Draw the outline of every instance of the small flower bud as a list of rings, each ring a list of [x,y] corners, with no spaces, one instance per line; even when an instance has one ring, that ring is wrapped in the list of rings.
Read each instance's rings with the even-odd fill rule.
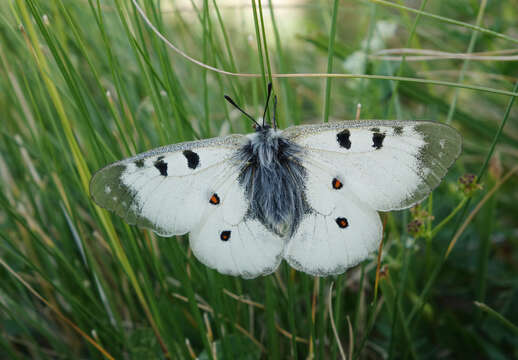
[[[459,178],[459,183],[461,191],[465,194],[465,196],[469,197],[473,196],[475,192],[483,188],[482,187],[481,185],[477,183],[477,176],[473,174],[469,173],[465,174]]]
[[[407,232],[412,236],[416,238],[420,236],[424,231],[424,222],[419,219],[415,219],[408,223],[407,228]]]

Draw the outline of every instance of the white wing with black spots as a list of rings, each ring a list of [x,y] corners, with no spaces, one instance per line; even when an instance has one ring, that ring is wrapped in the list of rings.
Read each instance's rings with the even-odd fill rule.
[[[269,231],[259,221],[248,218],[249,200],[245,198],[244,189],[239,182],[241,165],[235,153],[245,140],[243,136],[234,135],[229,137],[179,144],[158,149],[109,165],[95,174],[91,181],[90,190],[95,201],[101,206],[114,211],[129,223],[149,228],[163,236],[181,235],[190,232],[190,245],[197,258],[206,265],[224,274],[239,275],[248,279],[272,272],[277,268],[281,260],[284,241]]]
[[[343,273],[346,269],[355,265],[366,258],[371,252],[375,251],[382,237],[382,227],[379,216],[376,210],[361,201],[343,184],[338,175],[334,176],[334,170],[325,166],[305,161],[304,165],[307,170],[306,197],[311,210],[305,214],[294,235],[289,239],[284,252],[284,257],[291,266],[301,271],[318,276],[325,276]]]
[[[97,172],[93,177],[90,184],[90,193],[97,204],[115,212],[129,223],[134,224],[151,229],[163,236],[168,236],[184,234],[192,230],[202,219],[203,210],[211,206],[210,199],[231,175],[239,172],[239,164],[236,164],[232,157],[236,150],[242,145],[245,137],[240,135],[177,144],[156,149],[109,165]]]
[[[190,233],[190,245],[194,254],[201,262],[223,274],[238,275],[248,279],[274,272],[282,259],[282,252],[286,241],[270,231],[256,219],[252,219],[247,216],[248,202],[244,194],[243,188],[236,179],[232,178],[227,182],[228,186],[222,192],[221,201],[218,207],[208,208],[202,216],[204,220]]]
[[[448,169],[460,154],[462,145],[462,139],[459,133],[451,127],[440,123],[413,121],[370,121],[346,121],[333,123],[292,127],[285,130],[282,135],[305,149],[308,161],[321,164],[333,169],[347,188],[354,193],[356,197],[378,211],[400,210],[412,206],[425,198],[441,181]]]
[[[96,203],[117,213],[129,223],[149,228],[161,235],[168,236],[190,233],[190,244],[194,254],[200,261],[222,273],[250,278],[274,272],[283,257],[293,267],[310,274],[321,276],[341,273],[360,262],[376,249],[382,237],[382,226],[377,212],[407,208],[422,200],[437,186],[461,151],[461,136],[452,128],[442,124],[427,122],[367,121],[344,122],[293,127],[282,131],[259,125],[254,134],[229,136],[162,147],[110,165],[97,172],[90,182],[90,192]]]

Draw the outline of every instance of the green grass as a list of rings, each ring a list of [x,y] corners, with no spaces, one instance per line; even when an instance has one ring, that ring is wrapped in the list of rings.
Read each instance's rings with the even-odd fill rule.
[[[518,156],[518,111],[513,107],[518,81],[516,62],[449,60],[425,61],[391,61],[362,57],[356,74],[350,75],[344,64],[359,50],[371,55],[380,47],[430,49],[460,53],[495,51],[517,47],[518,1],[401,1],[363,0],[296,3],[253,0],[236,7],[220,1],[175,2],[142,0],[138,2],[158,31],[187,54],[211,66],[234,73],[259,74],[255,77],[226,75],[203,68],[175,53],[151,31],[129,0],[5,0],[0,6],[0,358],[18,359],[105,358],[240,359],[341,358],[340,344],[348,358],[487,358],[502,359],[518,357],[518,221],[516,164]],[[250,124],[223,101],[223,94],[230,94],[254,116],[261,116],[267,82],[272,79],[279,102],[280,126],[354,118],[357,104],[362,103],[362,118],[426,119],[452,123],[464,137],[464,152],[440,187],[417,210],[382,214],[385,230],[379,274],[376,254],[340,276],[317,279],[282,265],[274,275],[251,280],[223,276],[199,263],[189,251],[187,236],[166,239],[124,223],[121,219],[93,205],[87,189],[91,174],[107,163],[160,145],[235,132],[251,132]],[[478,174],[483,188],[467,194],[456,180],[465,173]],[[379,24],[397,24],[397,32],[385,38],[377,31]],[[418,219],[423,226],[407,231]],[[332,313],[338,339],[331,327]],[[275,76],[288,73],[304,76]]]

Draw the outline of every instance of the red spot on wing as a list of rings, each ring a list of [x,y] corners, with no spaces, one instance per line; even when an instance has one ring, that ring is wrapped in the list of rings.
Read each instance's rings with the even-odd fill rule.
[[[347,219],[343,217],[339,217],[335,220],[338,226],[343,229],[348,227],[349,225],[349,224]]]
[[[218,205],[220,202],[219,196],[215,193],[211,196],[211,197],[209,201],[210,203],[214,205]]]
[[[342,188],[343,186],[342,182],[336,178],[335,177],[332,181],[332,184],[333,188],[337,190]]]

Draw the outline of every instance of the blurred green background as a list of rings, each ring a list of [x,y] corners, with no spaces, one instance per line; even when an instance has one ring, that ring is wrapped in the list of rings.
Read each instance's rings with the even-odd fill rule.
[[[518,110],[512,108],[518,75],[518,0],[484,0],[428,1],[424,0],[270,1],[138,0],[149,21],[173,44],[204,64],[242,75],[232,76],[208,70],[174,52],[147,25],[130,0],[2,0],[0,10],[0,359],[195,359],[338,359],[518,358],[518,180]],[[222,99],[227,93],[254,116],[261,115],[270,74],[307,74],[272,79],[278,97],[280,126],[355,118],[357,104],[362,103],[361,118],[444,121],[457,128],[464,137],[464,151],[441,186],[417,210],[382,214],[385,231],[379,271],[377,254],[340,276],[316,279],[282,265],[274,275],[251,280],[223,276],[203,266],[191,254],[186,236],[168,239],[129,225],[94,205],[88,195],[90,174],[108,163],[160,145],[237,132],[251,132],[250,123]],[[457,179],[467,173],[479,175],[480,184],[462,185]],[[320,73],[339,74],[328,79]]]

